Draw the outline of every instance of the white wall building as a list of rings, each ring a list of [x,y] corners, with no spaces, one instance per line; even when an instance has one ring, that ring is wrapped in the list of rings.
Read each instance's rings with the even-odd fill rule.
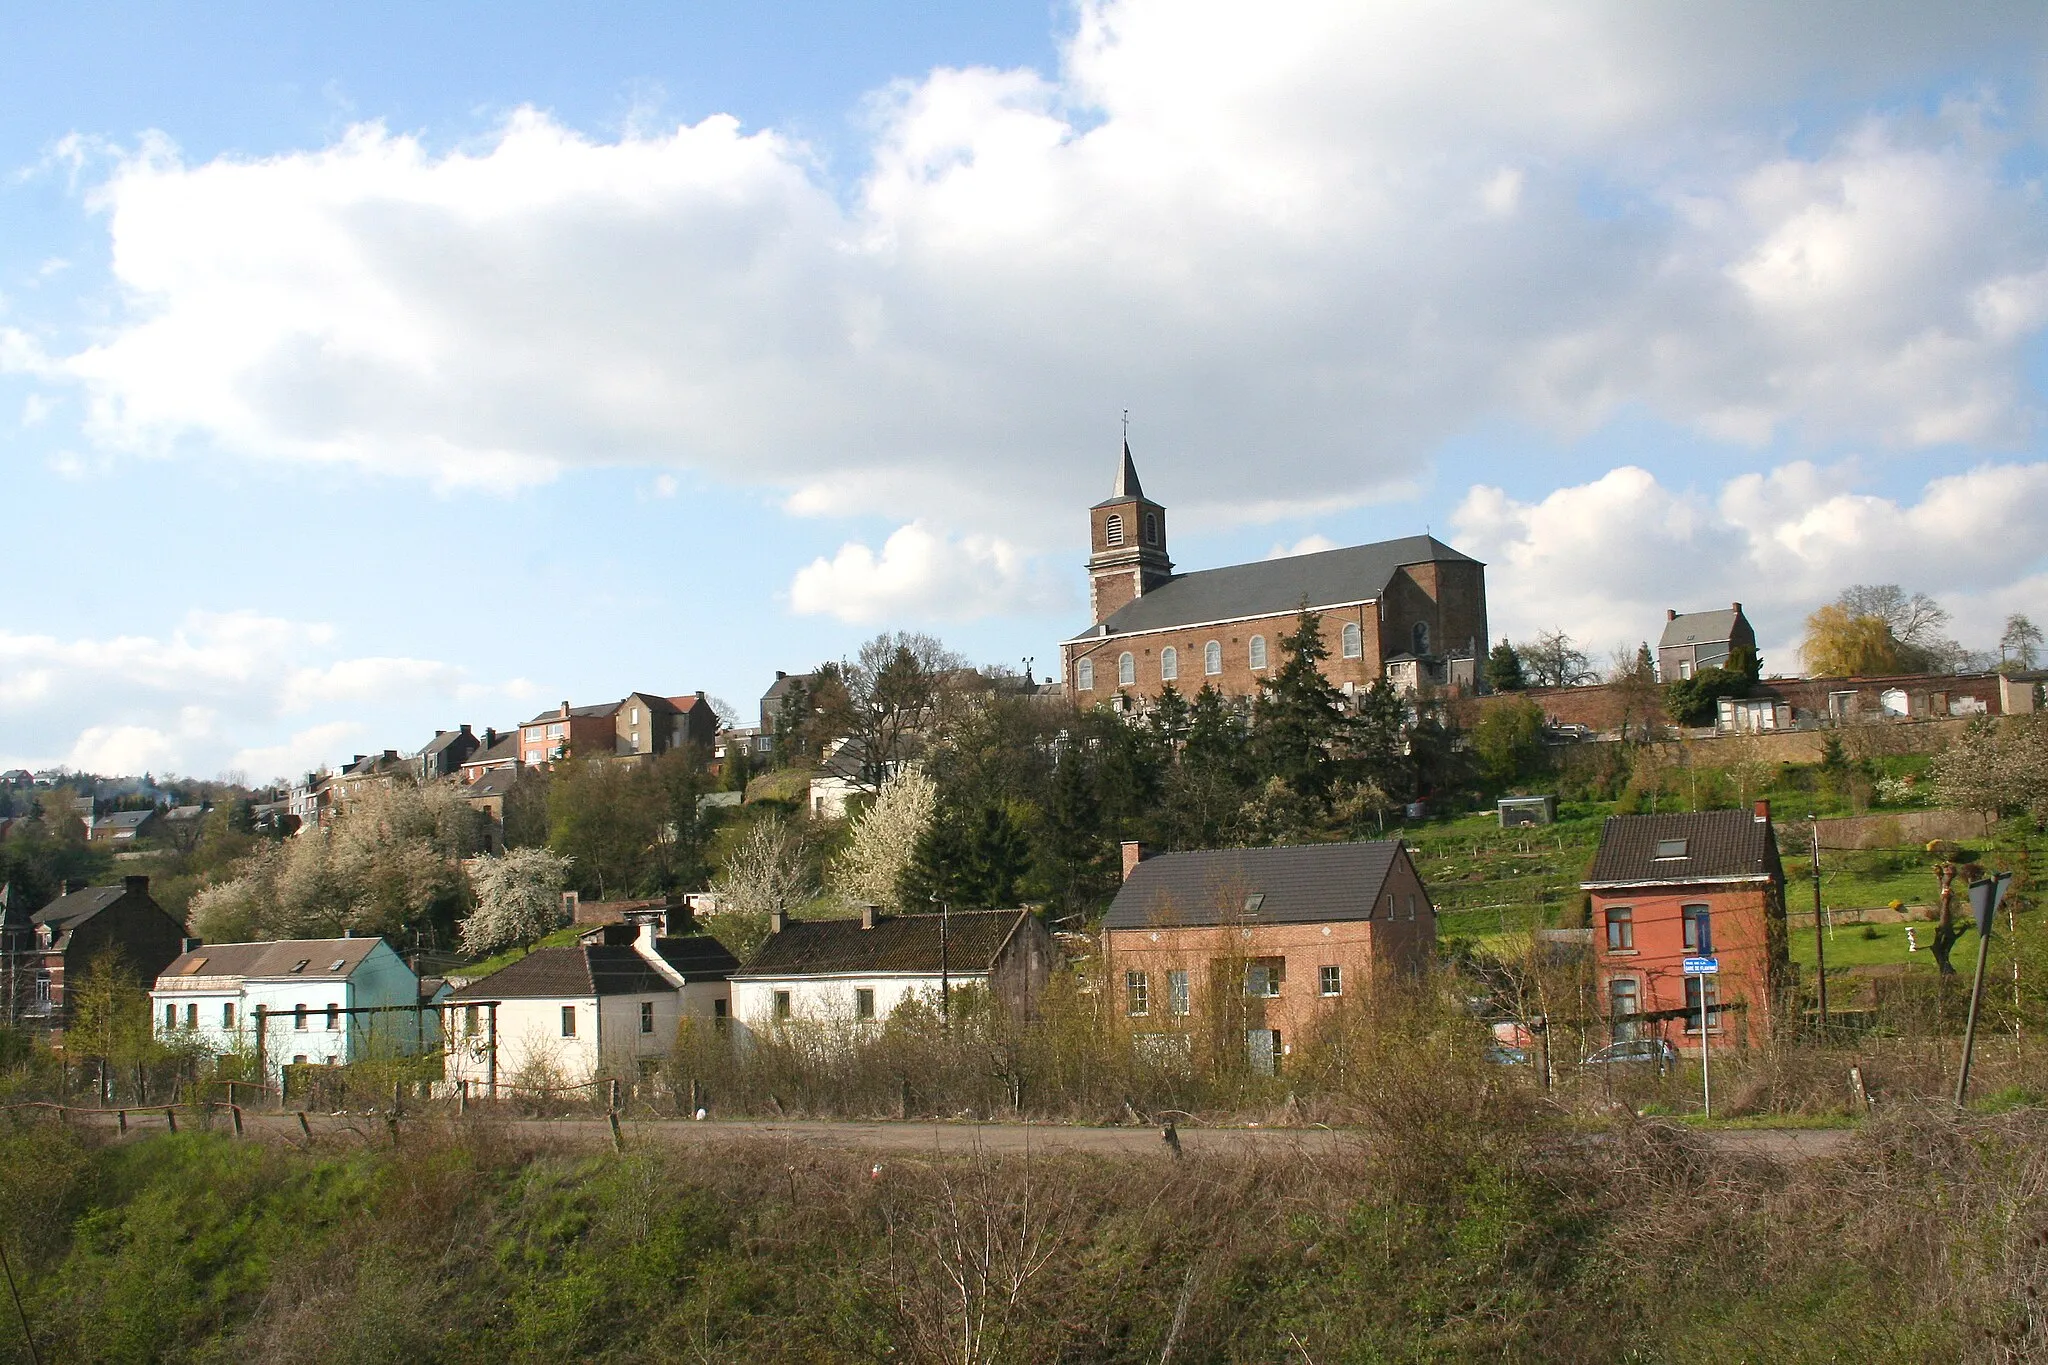
[[[907,1000],[921,998],[937,1009],[945,989],[985,988],[1018,1012],[1026,1011],[1049,977],[1053,951],[1049,935],[1030,911],[1016,910],[885,916],[870,909],[859,920],[803,921],[773,920],[771,934],[746,967],[732,975],[733,1012],[745,1037],[793,1020],[856,1024],[882,1020]]]
[[[151,994],[155,1031],[166,1041],[194,1043],[217,1055],[239,1052],[262,1057],[265,1084],[276,1084],[284,1065],[338,1065],[371,1058],[413,1054],[439,1045],[438,1021],[431,1010],[420,1010],[419,978],[381,937],[350,938],[201,945],[184,952],[158,977]]]
[[[604,925],[574,945],[537,949],[502,970],[457,989],[445,1002],[448,1081],[467,1081],[486,1094],[493,1079],[502,1088],[586,1084],[604,1075],[630,1079],[646,1072],[667,1056],[684,1017],[718,1023],[728,1015],[728,978],[739,962],[718,940],[707,935],[661,936],[655,923]]]

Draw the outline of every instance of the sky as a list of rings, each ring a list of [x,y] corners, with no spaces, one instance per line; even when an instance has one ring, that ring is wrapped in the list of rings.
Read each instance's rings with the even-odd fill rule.
[[[1745,603],[1771,671],[1795,672],[1803,616],[1853,582],[1896,582],[1939,599],[1964,645],[1991,648],[2009,612],[2048,619],[2048,210],[2048,10],[2032,5],[1212,2],[607,5],[0,5],[0,498],[16,573],[0,604],[0,766],[281,778],[466,723],[504,728],[560,702],[704,690],[748,714],[775,673],[849,655],[880,629],[928,630],[975,661],[1048,670],[1085,619],[1086,507],[1109,492],[1124,427],[1183,570],[1428,531],[1485,561],[1495,635],[1565,629],[1599,659],[1657,634],[1664,612]]]

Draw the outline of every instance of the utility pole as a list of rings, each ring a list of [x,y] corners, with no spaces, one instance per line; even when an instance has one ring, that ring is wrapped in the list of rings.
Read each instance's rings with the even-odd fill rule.
[[[942,1020],[948,1032],[950,1027],[950,972],[949,949],[949,899],[942,899],[940,918],[941,994],[942,1010]]]
[[[1823,914],[1821,880],[1821,862],[1817,817],[1809,815],[1811,867],[1813,886],[1814,928],[1816,951],[1816,976],[1819,1020],[1823,1042],[1825,1041],[1829,1024],[1829,1012],[1825,966],[1825,945],[1822,924]]]
[[[1969,1080],[1988,955],[1989,937],[1997,909],[2012,878],[2012,873],[2001,873],[1994,879],[1982,879],[1972,883],[1969,892],[1979,936],[1979,948],[1954,1105],[1959,1111],[1963,1106]]]

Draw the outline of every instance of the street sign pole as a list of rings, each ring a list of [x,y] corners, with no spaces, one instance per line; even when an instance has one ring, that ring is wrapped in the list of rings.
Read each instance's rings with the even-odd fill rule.
[[[1998,908],[2013,874],[1999,873],[1995,879],[1982,879],[1972,883],[1969,892],[1979,937],[1979,947],[1954,1105],[1959,1111],[1964,1104],[1973,1057],[1975,1035],[1980,1009],[1987,962],[1990,931]]]
[[[1712,1114],[1709,1054],[1707,991],[1708,974],[1703,972],[1698,975],[1700,1004],[1702,1078],[1704,1116],[1710,1119]]]

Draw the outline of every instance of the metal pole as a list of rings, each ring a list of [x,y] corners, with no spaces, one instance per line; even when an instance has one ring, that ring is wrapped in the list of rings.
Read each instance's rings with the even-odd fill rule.
[[[488,1098],[495,1102],[497,1088],[498,1066],[497,1025],[497,1003],[488,1004],[488,1042],[489,1046],[487,1068]]]
[[[4,1271],[11,1297],[21,1326],[31,1365],[40,1365],[40,1358],[26,1314],[3,1246],[0,1246],[0,1271]]]
[[[1698,976],[1700,997],[1701,1038],[1703,1100],[1705,1116],[1711,1119],[1711,1094],[1709,1052],[1709,1018],[1707,992],[1707,974],[1701,972]]]
[[[950,1018],[950,975],[949,952],[949,901],[941,900],[941,928],[940,932],[942,995],[942,1019],[949,1028]]]
[[[1988,955],[1989,934],[1980,933],[1979,948],[1967,1021],[1960,1068],[1953,1106],[1959,1109],[1963,1106],[1973,1059],[1974,1041],[1982,995]]]
[[[1809,816],[1811,843],[1810,842],[1814,911],[1814,930],[1816,950],[1816,976],[1819,1020],[1823,1041],[1829,1025],[1829,1011],[1825,965],[1825,938],[1822,926],[1823,914],[1821,880],[1821,865],[1817,818]]]

